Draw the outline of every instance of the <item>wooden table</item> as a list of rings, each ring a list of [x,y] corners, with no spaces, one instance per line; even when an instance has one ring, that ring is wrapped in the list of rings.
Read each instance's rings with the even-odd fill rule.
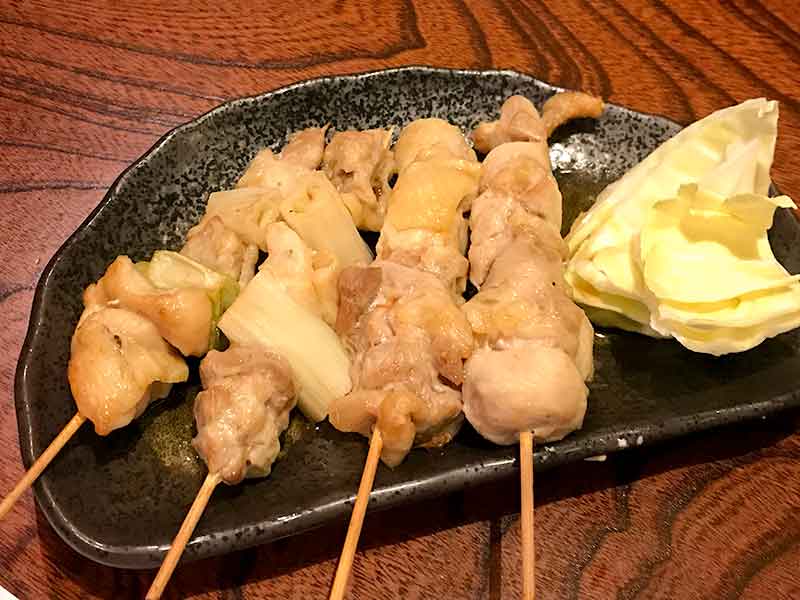
[[[119,7],[114,3],[6,2],[0,10],[0,357],[0,492],[5,493],[22,473],[12,395],[14,369],[27,324],[34,287],[45,262],[102,197],[112,180],[166,131],[230,98],[253,94],[310,77],[410,64],[479,68],[509,67],[568,88],[582,88],[638,110],[663,114],[685,123],[745,98],[764,95],[781,101],[781,120],[774,178],[783,191],[800,199],[800,12],[789,2],[745,0],[672,2],[577,0],[524,3],[476,0],[263,2],[228,2],[220,9],[182,0],[169,9],[152,0]],[[800,598],[800,414],[790,415],[617,456],[604,463],[582,463],[537,477],[537,577],[539,598]],[[352,598],[516,598],[519,590],[519,525],[516,481],[508,482],[369,517],[355,565]],[[220,598],[325,598],[344,532],[344,524],[263,547],[181,567],[172,581],[167,597]],[[28,493],[0,526],[0,584],[21,598],[141,598],[153,574],[119,571],[93,564],[68,548],[51,530]]]

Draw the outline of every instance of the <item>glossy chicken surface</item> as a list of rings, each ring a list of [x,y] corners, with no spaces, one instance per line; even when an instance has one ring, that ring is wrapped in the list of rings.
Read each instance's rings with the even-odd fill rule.
[[[155,325],[149,320],[133,311],[94,305],[85,310],[72,338],[68,368],[68,377],[72,393],[80,413],[91,421],[99,435],[106,435],[114,430],[125,426],[141,414],[151,401],[164,397],[169,392],[171,384],[184,381],[188,378],[188,367],[180,355],[164,341]]]
[[[440,119],[420,119],[409,124],[402,132],[395,147],[395,156],[400,172],[389,199],[389,210],[377,247],[378,258],[401,264],[436,275],[452,293],[457,302],[465,288],[468,262],[464,256],[468,237],[467,223],[464,214],[477,194],[480,169],[474,154],[459,129]]]
[[[212,351],[201,361],[200,374],[204,390],[197,395],[194,405],[194,413],[198,432],[192,443],[211,473],[219,474],[226,483],[233,485],[248,477],[267,476],[280,450],[279,436],[288,426],[290,412],[295,404],[292,376],[288,362],[283,357],[259,347],[233,346],[223,352]]]
[[[480,123],[471,134],[476,149],[485,154],[497,147],[506,143],[521,141],[535,143],[533,149],[540,154],[540,164],[549,164],[549,155],[547,149],[547,130],[532,102],[523,96],[516,95],[508,98],[502,105],[500,118],[495,121]]]
[[[403,130],[394,147],[395,162],[398,173],[403,172],[407,167],[416,162],[425,162],[437,159],[450,159],[475,161],[476,157],[474,152],[460,130],[443,119],[435,118],[422,118],[411,122]]]
[[[354,359],[351,371],[353,391],[332,405],[330,415],[331,423],[340,430],[357,432],[369,437],[373,424],[379,427],[384,439],[383,461],[391,466],[399,464],[413,445],[440,445],[448,441],[460,422],[461,404],[460,394],[455,387],[463,380],[463,361],[472,352],[472,332],[466,318],[453,301],[449,292],[435,276],[396,263],[377,261],[367,268],[353,268],[343,271],[340,280],[341,305],[336,329],[348,345]]]
[[[570,120],[581,118],[591,118],[596,119],[600,117],[604,108],[604,104],[601,98],[582,92],[561,92],[548,99],[543,106],[542,119],[548,138],[560,126]]]
[[[197,288],[179,288],[167,290],[156,288],[136,267],[129,257],[123,255],[118,257],[108,268],[102,278],[95,284],[90,285],[84,293],[84,304],[88,306],[95,304],[106,305],[110,303],[135,312],[151,320],[163,338],[187,356],[201,356],[207,352],[211,339],[213,316],[212,302],[205,290]]]
[[[291,135],[287,143],[282,149],[280,155],[282,160],[302,167],[311,170],[317,169],[322,161],[325,147],[325,137],[327,126],[319,128],[315,127],[302,130]]]

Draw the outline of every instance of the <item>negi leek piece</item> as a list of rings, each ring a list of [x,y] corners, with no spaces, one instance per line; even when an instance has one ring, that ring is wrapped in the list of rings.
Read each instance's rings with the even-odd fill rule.
[[[336,333],[319,317],[297,303],[287,294],[280,280],[267,269],[262,269],[245,288],[220,320],[219,327],[232,343],[259,345],[283,355],[291,365],[298,392],[298,406],[307,418],[315,422],[323,420],[327,415],[331,401],[348,393],[351,389],[350,370],[350,361]]]

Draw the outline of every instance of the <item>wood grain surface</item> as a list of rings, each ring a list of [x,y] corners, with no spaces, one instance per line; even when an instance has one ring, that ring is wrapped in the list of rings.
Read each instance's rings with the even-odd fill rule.
[[[595,0],[526,1],[444,0],[218,2],[8,2],[0,6],[0,382],[0,491],[10,489],[22,472],[13,405],[13,377],[36,282],[50,256],[98,202],[113,179],[166,131],[230,98],[253,94],[310,77],[411,64],[479,68],[512,67],[558,85],[596,92],[611,101],[687,122],[745,98],[764,95],[781,101],[781,119],[774,178],[783,191],[800,198],[800,15],[795,2]],[[538,598],[800,598],[800,417],[797,413],[610,458],[606,463],[582,463],[537,476],[536,547]],[[355,565],[351,598],[516,598],[520,591],[517,481],[511,481],[368,517]],[[263,547],[179,567],[168,591],[168,598],[325,598],[345,531],[343,524]],[[49,527],[28,493],[0,526],[0,584],[20,598],[135,598],[143,596],[154,573],[119,571],[93,564],[66,547]]]

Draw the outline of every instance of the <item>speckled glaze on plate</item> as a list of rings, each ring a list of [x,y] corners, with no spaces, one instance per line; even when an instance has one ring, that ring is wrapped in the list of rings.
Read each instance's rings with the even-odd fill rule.
[[[70,338],[81,309],[80,293],[120,253],[142,260],[157,248],[178,249],[188,228],[200,218],[209,192],[230,187],[255,153],[263,146],[280,147],[291,131],[328,122],[335,129],[400,126],[420,116],[444,116],[467,130],[486,117],[495,117],[504,98],[521,92],[539,105],[557,89],[517,72],[469,72],[414,67],[368,74],[317,79],[258,96],[228,103],[169,133],[115,182],[100,205],[52,258],[39,282],[16,378],[16,406],[23,461],[28,467],[76,411],[65,376]],[[693,354],[676,343],[613,331],[600,331],[596,337],[595,374],[583,429],[562,442],[538,448],[535,459],[539,469],[776,412],[800,403],[800,332],[785,333],[744,354],[720,358]],[[36,497],[50,523],[65,541],[85,556],[107,565],[136,568],[158,565],[204,478],[205,469],[191,448],[193,398],[199,387],[194,363],[193,378],[131,425],[102,438],[85,424],[34,486]],[[218,486],[184,556],[189,560],[251,546],[348,517],[366,454],[366,439],[340,433],[325,424],[316,429],[299,426],[268,479],[248,481],[236,487]],[[673,122],[610,105],[599,122],[577,121],[556,133],[550,155],[565,198],[565,227],[592,202],[596,193],[679,129]],[[516,474],[515,448],[493,447],[466,426],[452,444],[437,451],[415,450],[398,469],[379,468],[369,508],[383,508]],[[779,210],[770,237],[776,255],[791,272],[800,272],[800,226],[789,212]]]

